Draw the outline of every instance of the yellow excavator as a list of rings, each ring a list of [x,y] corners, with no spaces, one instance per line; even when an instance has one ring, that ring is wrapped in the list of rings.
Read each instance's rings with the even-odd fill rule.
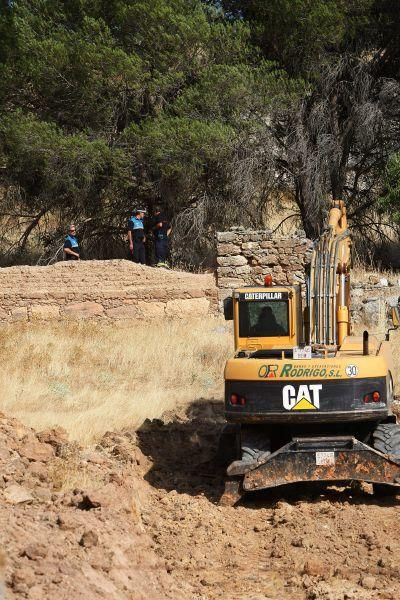
[[[339,482],[364,481],[373,483],[375,492],[384,494],[400,492],[400,428],[392,411],[394,370],[389,339],[390,330],[399,327],[399,307],[392,308],[390,315],[392,325],[382,342],[365,331],[361,337],[351,334],[350,304],[351,237],[347,225],[346,207],[342,201],[335,201],[329,213],[327,225],[321,237],[315,242],[305,290],[300,286],[274,286],[271,275],[265,275],[265,286],[237,288],[224,303],[225,318],[234,322],[235,355],[225,365],[225,415],[227,423],[220,438],[220,451],[228,464],[225,488],[220,504],[234,505],[245,493],[305,481]]]

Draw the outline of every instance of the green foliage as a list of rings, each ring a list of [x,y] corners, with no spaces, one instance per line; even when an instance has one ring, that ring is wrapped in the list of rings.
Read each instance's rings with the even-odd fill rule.
[[[132,126],[127,132],[127,138],[136,146],[138,159],[143,165],[148,165],[142,182],[147,184],[149,190],[154,185],[156,190],[163,190],[165,195],[173,195],[175,210],[182,209],[187,203],[188,195],[199,194],[208,189],[209,183],[215,182],[216,176],[220,175],[223,170],[223,166],[230,158],[236,136],[234,129],[221,122],[216,121],[208,122],[185,117],[163,117],[158,119],[148,120],[140,126]]]
[[[3,118],[0,128],[0,146],[6,159],[6,167],[23,188],[26,195],[26,203],[29,208],[39,210],[47,206],[47,210],[67,203],[65,213],[69,213],[73,210],[80,212],[82,205],[91,205],[92,210],[99,210],[103,198],[112,192],[114,180],[127,175],[129,164],[121,150],[112,151],[104,139],[90,139],[83,133],[66,135],[53,123],[48,123],[38,120],[35,116],[16,111]]]
[[[290,99],[295,88],[274,64],[259,59],[258,52],[250,42],[250,27],[242,21],[226,21],[219,10],[211,11],[199,0],[70,0],[18,0],[0,14],[0,32],[13,32],[3,37],[0,47],[0,71],[3,83],[0,93],[0,136],[3,185],[19,191],[19,211],[51,212],[61,231],[66,218],[83,219],[93,236],[108,233],[111,223],[115,231],[124,231],[126,217],[134,204],[146,202],[149,207],[161,197],[173,215],[205,195],[228,201],[228,180],[230,165],[237,145],[253,133],[275,99]],[[9,211],[7,200],[2,213]]]
[[[262,213],[272,186],[294,193],[306,228],[312,236],[320,225],[321,210],[315,210],[316,198],[343,192],[358,206],[371,206],[370,196],[377,185],[379,168],[386,162],[387,154],[396,152],[396,93],[389,93],[379,77],[399,76],[399,31],[394,0],[139,0],[0,0],[0,185],[7,191],[0,205],[0,245],[13,214],[16,228],[20,227],[19,215],[34,215],[22,237],[24,245],[36,227],[45,232],[40,239],[58,239],[68,218],[84,223],[87,240],[124,236],[126,217],[134,205],[145,203],[149,209],[161,199],[175,222],[176,239],[196,230],[199,241],[210,228],[236,223],[262,226]],[[347,179],[351,171],[356,184],[350,192]]]
[[[371,23],[371,11],[374,1],[370,0],[268,0],[225,0],[222,4],[235,15],[244,16],[252,25],[252,36],[268,57],[277,60],[291,71],[311,74],[324,52],[341,52],[350,46],[362,43],[361,37],[365,37],[366,31]]]

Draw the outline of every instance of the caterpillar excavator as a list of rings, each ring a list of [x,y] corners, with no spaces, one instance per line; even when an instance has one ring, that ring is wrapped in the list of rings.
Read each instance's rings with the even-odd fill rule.
[[[224,304],[225,319],[233,320],[235,355],[225,365],[225,415],[227,423],[220,438],[220,451],[228,465],[224,492],[220,501],[223,505],[234,505],[245,493],[300,482],[342,482],[357,481],[372,482],[375,493],[390,494],[400,492],[400,428],[392,411],[394,370],[389,339],[390,330],[399,327],[399,307],[393,307],[390,312],[391,324],[382,342],[365,330],[362,336],[351,335],[350,308],[351,239],[347,224],[346,208],[342,201],[335,201],[329,213],[327,226],[314,246],[305,289],[298,285],[289,286],[273,285],[271,275],[266,275],[264,286],[237,288]]]

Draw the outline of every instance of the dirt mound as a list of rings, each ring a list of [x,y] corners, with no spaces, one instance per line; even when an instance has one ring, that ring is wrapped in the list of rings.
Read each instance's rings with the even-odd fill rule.
[[[171,573],[177,581],[187,581],[194,587],[196,597],[210,599],[251,600],[293,598],[327,600],[377,598],[396,599],[400,593],[398,554],[400,550],[398,507],[397,499],[375,499],[370,486],[356,489],[300,485],[248,496],[237,508],[219,507],[215,503],[222,490],[223,473],[215,468],[212,459],[222,421],[222,405],[214,402],[199,402],[190,406],[186,413],[148,424],[138,435],[139,445],[145,454],[152,457],[152,466],[145,477],[161,495],[160,501],[153,505],[145,520],[147,530],[152,535],[157,553],[165,559]]]
[[[106,434],[97,447],[89,451],[68,443],[61,429],[38,434],[11,419],[3,418],[0,423],[0,457],[3,476],[0,485],[0,515],[4,549],[7,555],[6,580],[9,597],[34,598],[65,598],[70,597],[140,599],[174,598],[192,600],[259,600],[288,598],[329,600],[383,598],[395,600],[400,594],[398,503],[393,499],[376,499],[369,488],[320,488],[301,486],[250,496],[238,508],[219,507],[216,502],[222,490],[223,474],[212,461],[223,419],[221,403],[213,401],[200,401],[144,425],[138,432],[127,431]]]
[[[0,416],[0,515],[1,545],[5,554],[7,597],[36,599],[51,598],[107,598],[139,600],[146,599],[187,598],[191,588],[182,584],[176,584],[167,571],[164,560],[154,553],[150,537],[146,534],[141,518],[141,496],[145,494],[140,476],[147,462],[136,447],[134,433],[123,437],[111,434],[105,436],[97,450],[88,451],[67,443],[65,432],[58,429],[37,434],[14,419]]]

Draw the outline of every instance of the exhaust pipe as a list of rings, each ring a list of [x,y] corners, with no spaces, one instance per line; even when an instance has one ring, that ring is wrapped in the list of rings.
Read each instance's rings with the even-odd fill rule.
[[[368,356],[369,354],[369,335],[368,331],[365,330],[363,333],[363,354],[364,356]]]

